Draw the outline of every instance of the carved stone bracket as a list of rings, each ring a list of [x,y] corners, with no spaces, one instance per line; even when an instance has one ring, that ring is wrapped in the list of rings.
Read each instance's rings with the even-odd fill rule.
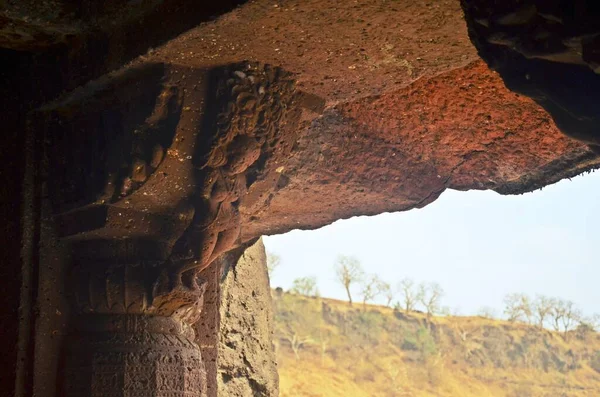
[[[65,384],[67,397],[91,396],[200,397],[206,394],[205,372],[199,348],[194,342],[192,326],[200,317],[205,287],[199,273],[219,256],[241,244],[241,222],[239,210],[249,189],[272,160],[290,150],[291,143],[280,143],[279,130],[295,124],[300,114],[294,80],[282,70],[265,65],[242,63],[205,70],[182,69],[164,64],[137,64],[87,85],[43,109],[37,125],[45,130],[47,139],[46,162],[48,190],[59,235],[69,248],[72,261],[70,287],[75,314],[66,354]]]

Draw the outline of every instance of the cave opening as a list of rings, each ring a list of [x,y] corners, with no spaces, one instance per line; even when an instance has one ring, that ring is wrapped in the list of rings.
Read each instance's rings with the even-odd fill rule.
[[[599,173],[591,173],[518,196],[502,196],[490,191],[447,191],[423,209],[344,219],[315,230],[295,230],[281,235],[263,236],[272,291],[274,340],[279,371],[281,396],[331,395],[342,390],[349,395],[398,395],[477,396],[489,393],[496,396],[551,395],[553,389],[600,391],[598,352],[600,345],[597,279],[594,250],[598,240],[593,230],[599,216]],[[347,292],[339,268],[351,268],[356,272]],[[324,376],[341,380],[333,386],[324,381]]]

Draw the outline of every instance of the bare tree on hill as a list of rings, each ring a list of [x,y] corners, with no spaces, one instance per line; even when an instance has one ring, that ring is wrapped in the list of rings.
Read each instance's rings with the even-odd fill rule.
[[[395,291],[394,291],[389,283],[382,281],[381,282],[380,286],[381,288],[381,292],[384,296],[386,302],[386,306],[391,307],[392,302],[395,296]]]
[[[292,331],[288,331],[290,332],[284,333],[285,340],[289,343],[292,350],[294,354],[296,360],[300,360],[300,356],[299,351],[305,346],[314,342],[313,338],[309,336],[302,336],[296,332]]]
[[[364,273],[359,261],[355,258],[341,255],[337,258],[335,267],[337,279],[343,286],[347,294],[349,303],[351,306],[352,304],[351,286],[359,282],[364,278]]]
[[[298,278],[293,281],[293,285],[291,291],[298,294],[306,296],[317,296],[317,279],[313,276],[311,277],[304,277]]]
[[[531,323],[531,319],[533,314],[532,307],[530,300],[528,296],[524,294],[513,293],[506,296],[504,300],[505,306],[505,310],[504,312],[510,322],[521,321],[525,320],[527,323]]]
[[[417,293],[414,288],[414,283],[410,278],[406,278],[401,280],[399,284],[399,290],[402,296],[403,307],[406,313],[409,313],[410,311],[414,311],[417,300]]]
[[[428,318],[429,318],[440,310],[440,302],[444,292],[440,285],[436,283],[432,283],[428,285],[421,283],[419,287],[417,295],[417,299],[425,309]]]
[[[565,301],[561,300],[555,300],[550,313],[550,317],[552,322],[552,326],[555,331],[560,332],[562,319],[565,314]]]
[[[547,319],[550,317],[552,311],[556,301],[552,298],[547,297],[542,295],[538,295],[533,303],[533,310],[536,320],[538,328],[543,329]]]
[[[594,331],[596,332],[600,330],[600,315],[598,314],[593,314],[593,315],[581,319],[581,322],[583,322]]]
[[[274,272],[279,266],[281,262],[281,259],[279,255],[272,253],[268,252],[270,253],[267,253],[267,268],[270,279],[271,278]]]
[[[362,284],[361,294],[363,298],[363,307],[366,308],[367,302],[371,301],[381,294],[384,288],[382,282],[377,275],[372,274],[365,277]]]
[[[551,315],[553,322],[554,329],[559,333],[562,329],[564,339],[567,340],[569,331],[573,330],[582,317],[581,312],[577,309],[572,301],[567,301],[558,299],[553,308]]]

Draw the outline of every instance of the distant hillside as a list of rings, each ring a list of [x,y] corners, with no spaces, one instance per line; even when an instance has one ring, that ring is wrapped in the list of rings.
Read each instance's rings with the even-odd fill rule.
[[[600,334],[582,328],[564,335],[523,324],[473,317],[434,317],[428,320],[425,315],[417,313],[405,314],[386,307],[356,304],[351,307],[345,302],[274,292],[276,326],[275,341],[279,366],[281,397],[366,397],[389,396],[440,397],[559,397],[600,396]]]

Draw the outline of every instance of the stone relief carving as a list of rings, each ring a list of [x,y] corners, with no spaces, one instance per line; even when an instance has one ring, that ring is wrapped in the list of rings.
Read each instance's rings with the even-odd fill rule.
[[[157,98],[156,105],[151,115],[146,119],[144,124],[133,129],[123,143],[126,147],[114,147],[113,152],[108,157],[112,167],[109,172],[105,190],[98,200],[100,202],[116,202],[120,199],[131,194],[140,188],[157,169],[163,161],[167,149],[171,146],[175,130],[174,126],[169,124],[171,118],[181,110],[181,94],[176,86],[166,86]],[[120,163],[116,162],[120,159]]]
[[[195,215],[191,225],[176,245],[171,260],[174,266],[166,271],[172,272],[171,287],[181,284],[194,289],[195,273],[207,266],[220,255],[232,248],[240,240],[240,226],[239,205],[249,185],[248,175],[261,167],[261,158],[267,158],[277,143],[277,131],[286,121],[286,109],[297,97],[294,81],[290,75],[277,68],[249,64],[244,67],[226,69],[219,80],[215,101],[218,107],[214,135],[205,141],[210,149],[207,153],[196,156],[194,160],[197,178],[200,185]]]
[[[165,317],[154,317],[134,315],[110,316],[84,320],[91,321],[86,325],[80,325],[78,336],[69,344],[66,369],[67,379],[65,394],[68,397],[93,396],[112,397],[200,397],[206,394],[205,372],[198,347],[182,329],[178,321]]]
[[[44,119],[50,126],[47,158],[49,181],[55,177],[55,186],[50,190],[60,234],[71,247],[73,303],[79,318],[74,326],[66,363],[66,395],[186,397],[205,395],[205,376],[199,348],[193,341],[192,326],[200,316],[205,285],[200,272],[217,258],[240,243],[240,207],[249,186],[260,177],[263,168],[278,147],[278,130],[296,122],[295,112],[288,112],[298,98],[292,77],[280,69],[262,65],[245,63],[226,66],[204,72],[202,84],[207,95],[195,110],[185,104],[194,102],[186,94],[186,83],[173,80],[163,66],[154,66],[136,75],[120,72],[104,81],[85,88],[46,113]],[[66,153],[74,140],[76,150]],[[77,116],[83,111],[88,112],[80,121]],[[200,124],[192,117],[201,113]]]

